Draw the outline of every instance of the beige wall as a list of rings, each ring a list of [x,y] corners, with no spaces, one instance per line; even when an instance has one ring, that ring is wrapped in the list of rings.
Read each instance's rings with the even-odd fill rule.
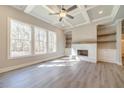
[[[29,64],[33,62],[39,62],[37,61],[42,62],[40,61],[45,60],[55,57],[63,56],[64,54],[64,35],[63,31],[62,31],[55,27],[47,23],[45,23],[45,22],[35,18],[29,15],[15,9],[9,6],[0,6],[0,69],[3,68],[9,67],[12,66],[16,66],[24,64]],[[7,43],[8,45],[7,39],[8,35],[7,37],[8,27],[8,17],[10,17],[27,23],[38,26],[51,30],[57,32],[57,51],[56,53],[43,55],[35,56],[28,57],[15,59],[8,59],[7,54],[8,56],[8,48]]]
[[[82,26],[72,29],[72,42],[76,42],[89,41],[97,41],[97,34],[96,25],[94,24],[90,24]]]

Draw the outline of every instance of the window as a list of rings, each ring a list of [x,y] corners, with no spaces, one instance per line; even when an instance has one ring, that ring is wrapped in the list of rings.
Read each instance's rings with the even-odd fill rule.
[[[31,30],[32,32],[31,26],[15,20],[10,20],[10,57],[17,57],[31,55]]]
[[[56,52],[56,33],[52,31],[48,31],[48,52]]]
[[[35,27],[35,54],[43,54],[47,53],[47,31],[46,31],[43,29]]]
[[[45,29],[44,29],[30,25],[16,20],[11,19],[10,22],[10,27],[9,38],[10,36],[9,41],[9,57],[12,58],[22,57],[27,56],[41,54],[51,53],[56,52],[56,33],[52,31],[48,31]]]

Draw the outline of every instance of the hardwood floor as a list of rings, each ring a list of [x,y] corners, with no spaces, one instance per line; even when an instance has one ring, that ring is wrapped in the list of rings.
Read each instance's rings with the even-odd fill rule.
[[[44,63],[42,63],[30,66],[20,69],[12,71],[5,73],[0,74],[0,87],[3,88],[1,87],[8,88],[6,87],[13,88],[11,87],[16,88],[16,87],[23,88],[48,88],[46,87],[53,88],[76,88],[86,88],[84,87],[92,88],[96,87],[97,88],[101,87],[102,88],[113,87],[117,87],[119,88],[124,87],[124,67],[109,63],[100,63],[96,64],[84,61],[80,62],[72,60],[69,60],[67,57],[59,59],[56,60]]]

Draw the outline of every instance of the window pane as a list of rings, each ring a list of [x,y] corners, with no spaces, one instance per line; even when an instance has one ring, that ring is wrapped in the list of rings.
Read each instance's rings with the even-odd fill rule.
[[[56,52],[56,33],[51,31],[48,31],[48,51],[51,52]]]
[[[31,30],[32,30],[30,25],[25,24],[21,22],[15,20],[11,20],[10,23],[10,57],[16,57],[28,55],[31,55]]]
[[[35,54],[45,54],[47,51],[47,31],[46,31],[43,29],[35,27]]]

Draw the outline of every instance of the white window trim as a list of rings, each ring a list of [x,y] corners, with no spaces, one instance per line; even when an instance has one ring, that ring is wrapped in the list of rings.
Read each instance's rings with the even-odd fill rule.
[[[55,31],[56,35],[56,51],[54,52],[50,52],[48,49],[48,44],[49,46],[48,40],[49,36],[48,38],[48,32],[52,30],[48,30],[43,28],[39,26],[33,25],[24,21],[23,21],[19,19],[8,17],[7,18],[7,58],[10,59],[19,59],[31,57],[35,56],[39,56],[52,54],[57,52],[57,34]],[[10,54],[10,45],[11,41],[10,38],[11,26],[10,28],[11,23],[10,25],[11,20],[15,20],[26,24],[30,25],[32,29],[31,36],[32,34],[31,39],[31,54],[30,55],[26,55],[15,57],[11,57]],[[47,34],[47,46],[46,44],[47,49],[46,53],[42,54],[35,54],[35,33],[34,35],[35,31],[35,29],[34,31],[35,27],[38,27],[42,29],[46,30]]]
[[[11,26],[11,20],[16,20],[18,23],[18,21],[23,23],[26,24],[30,25],[32,29],[32,25],[25,22],[21,21],[17,19],[8,17],[7,23],[8,23],[7,35],[8,39],[7,38],[8,42],[7,40],[8,48],[7,46],[8,49],[7,50],[8,54],[7,52],[8,56],[7,54],[9,60],[10,59],[17,59],[21,58],[32,57],[33,56],[32,53],[32,46],[31,47],[31,54],[29,55],[25,55],[13,57],[10,56],[10,48],[11,38],[10,40],[11,29],[10,24]],[[32,40],[31,40],[31,46],[32,44]],[[33,30],[31,33],[31,36],[33,33],[32,34]],[[32,39],[32,35],[31,37],[31,38]]]
[[[53,52],[49,51],[48,46],[49,48],[49,45],[48,40],[47,42],[47,46],[48,44],[47,49],[47,50],[49,54],[56,53],[57,51],[57,33],[55,31],[56,34],[56,51]],[[47,40],[49,39],[48,33],[47,34]],[[54,32],[54,31],[50,31],[50,30],[47,32]]]
[[[47,45],[48,41],[47,43],[48,39],[48,34],[47,36],[48,32],[46,29],[45,29],[38,26],[35,26],[33,27],[34,29],[33,33],[34,31],[34,55],[37,56],[44,55],[48,54],[48,49],[47,47],[48,43]],[[35,28],[37,28],[45,30],[46,34],[46,53],[42,53],[36,54],[35,51]]]

